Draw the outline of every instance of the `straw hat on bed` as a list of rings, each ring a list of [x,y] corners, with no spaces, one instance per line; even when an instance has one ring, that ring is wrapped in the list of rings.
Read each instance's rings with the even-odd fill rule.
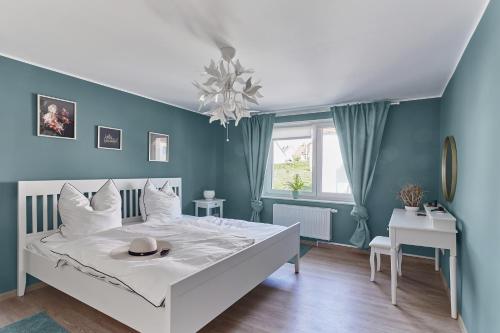
[[[164,257],[169,253],[171,246],[168,241],[157,240],[151,237],[139,237],[141,238],[136,238],[127,246],[123,246],[115,249],[111,251],[110,256],[114,259],[120,260],[135,261],[139,261],[155,259],[159,258]]]

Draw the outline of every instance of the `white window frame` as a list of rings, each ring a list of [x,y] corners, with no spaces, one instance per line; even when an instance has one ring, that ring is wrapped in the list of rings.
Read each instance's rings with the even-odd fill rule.
[[[333,127],[332,121],[324,120],[317,120],[313,121],[306,121],[279,123],[274,124],[274,128],[305,126],[312,126],[312,143],[313,147],[312,154],[312,192],[300,192],[298,200],[305,201],[336,202],[340,203],[353,204],[354,200],[352,194],[322,192],[322,159],[323,137],[321,134],[323,128],[329,128]],[[291,199],[291,191],[272,189],[272,168],[274,143],[272,138],[270,146],[266,168],[263,193],[263,198]],[[288,139],[299,139],[305,137],[291,137]]]

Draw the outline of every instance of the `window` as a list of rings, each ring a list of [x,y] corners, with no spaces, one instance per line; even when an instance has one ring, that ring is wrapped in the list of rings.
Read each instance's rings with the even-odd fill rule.
[[[303,122],[299,123],[291,123],[275,124],[267,167],[264,190],[264,196],[289,198],[291,194],[287,184],[297,173],[306,184],[300,192],[300,198],[307,199],[352,202],[353,200],[342,159],[336,130],[331,123],[323,122]]]
[[[282,191],[288,191],[287,183],[295,174],[299,174],[305,184],[303,192],[312,192],[312,188],[313,138],[312,128],[308,127],[284,127],[273,129],[272,152],[272,189]]]

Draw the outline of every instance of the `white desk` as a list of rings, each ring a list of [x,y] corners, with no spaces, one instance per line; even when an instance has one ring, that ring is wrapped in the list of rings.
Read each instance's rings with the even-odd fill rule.
[[[408,212],[403,209],[394,209],[389,225],[389,234],[391,242],[391,288],[392,304],[396,305],[397,275],[397,254],[396,249],[398,244],[402,244],[431,247],[436,248],[436,255],[438,260],[439,256],[438,249],[450,249],[450,266],[450,288],[451,318],[457,319],[456,268],[456,230],[450,231],[439,230],[433,227],[432,221],[427,216],[417,216],[416,213]],[[439,269],[438,261],[436,261],[436,269]]]

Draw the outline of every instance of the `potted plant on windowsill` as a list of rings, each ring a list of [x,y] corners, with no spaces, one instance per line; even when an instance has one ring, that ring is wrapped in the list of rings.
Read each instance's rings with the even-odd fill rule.
[[[401,200],[405,207],[405,210],[415,212],[419,210],[424,194],[423,188],[418,185],[408,184],[403,187],[398,194],[399,199]]]
[[[291,190],[293,199],[298,199],[299,193],[299,192],[305,185],[304,181],[301,178],[299,174],[295,174],[292,181],[287,183],[287,185]]]

